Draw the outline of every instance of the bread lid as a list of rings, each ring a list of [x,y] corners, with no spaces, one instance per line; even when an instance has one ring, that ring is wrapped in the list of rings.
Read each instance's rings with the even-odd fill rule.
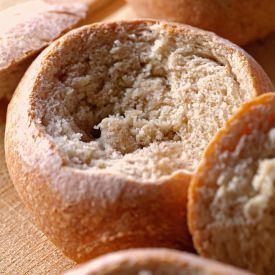
[[[275,244],[274,240],[275,228],[275,221],[274,217],[275,211],[275,189],[274,185],[275,179],[275,163],[274,159],[275,153],[275,93],[270,93],[257,98],[243,105],[226,125],[215,137],[207,149],[202,162],[191,183],[188,208],[189,224],[195,245],[199,253],[205,256],[247,269],[258,274],[270,275],[275,273],[274,259],[275,255]]]
[[[5,97],[10,98],[23,75],[36,56],[47,46],[63,34],[75,27],[88,21],[91,12],[98,8],[109,0],[84,0],[74,1],[66,0],[62,1],[52,0],[34,0],[13,6],[0,12],[0,22],[1,26],[0,33],[0,98]]]

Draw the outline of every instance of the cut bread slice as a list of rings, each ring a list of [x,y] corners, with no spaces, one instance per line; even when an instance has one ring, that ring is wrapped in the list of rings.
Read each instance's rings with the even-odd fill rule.
[[[244,104],[241,108],[227,124],[225,128],[218,133],[208,148],[201,164],[191,184],[189,196],[189,224],[195,245],[200,254],[221,261],[247,269],[258,274],[267,275],[275,274],[275,243],[274,239],[275,231],[275,97],[273,93],[261,96],[248,103]]]
[[[251,273],[229,266],[213,261],[201,258],[192,254],[166,249],[131,249],[133,250],[128,250],[109,254],[98,258],[64,274],[65,275],[125,275],[202,275],[252,275]]]
[[[88,21],[92,11],[104,4],[108,0],[80,0],[76,1],[70,0],[63,1],[57,0],[35,0],[20,4],[9,8],[0,12],[0,25],[1,23],[0,33],[0,98],[10,98],[23,75],[31,63],[40,52],[52,42],[63,34],[71,29]]]
[[[44,232],[68,255],[79,262],[107,252],[130,247],[161,246],[192,250],[192,245],[186,222],[186,200],[189,181],[201,158],[204,149],[214,134],[243,102],[271,89],[271,83],[260,67],[242,50],[212,34],[182,25],[153,21],[135,21],[115,23],[101,23],[88,26],[70,32],[51,46],[36,60],[22,81],[9,107],[6,131],[6,158],[11,177],[21,197],[33,213]]]

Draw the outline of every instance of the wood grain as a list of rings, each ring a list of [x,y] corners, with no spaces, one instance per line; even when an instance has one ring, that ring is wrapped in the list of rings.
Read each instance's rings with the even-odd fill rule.
[[[0,101],[0,274],[19,274],[59,274],[75,265],[75,263],[71,261],[60,253],[33,224],[29,216],[20,201],[9,178],[4,159],[4,140],[5,114],[8,102]],[[264,40],[249,45],[245,48],[261,63],[275,83],[275,33]],[[93,22],[102,20],[107,21],[136,18],[134,11],[122,0],[112,0],[110,5],[103,9],[97,11],[93,18]],[[16,3],[29,1],[27,0],[0,0],[0,10]]]

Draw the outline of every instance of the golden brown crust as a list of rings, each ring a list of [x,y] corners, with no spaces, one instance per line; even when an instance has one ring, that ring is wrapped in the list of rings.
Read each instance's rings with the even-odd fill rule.
[[[224,128],[220,129],[211,142],[207,148],[205,152],[202,160],[190,184],[188,192],[188,209],[193,209],[198,199],[197,189],[204,185],[204,173],[213,167],[217,163],[211,163],[209,162],[216,148],[217,144],[222,140],[225,135],[229,133],[231,125],[243,117],[243,115],[248,113],[251,107],[258,105],[265,105],[270,103],[270,101],[274,100],[274,93],[267,93],[256,98],[249,102],[243,104],[238,112],[229,119]],[[194,227],[196,217],[192,216],[196,213],[192,211],[188,211],[188,222],[189,228],[192,234],[193,241],[197,251],[202,255],[208,256],[205,251],[204,252],[199,244],[200,241],[196,241],[197,237],[196,230],[195,225]],[[243,128],[243,132],[240,132],[238,137],[236,139],[245,134],[247,129]],[[230,143],[228,143],[224,150],[230,149],[233,145]]]
[[[275,3],[268,0],[258,1],[260,0],[246,1],[231,0],[229,1],[207,0],[209,1],[201,0],[176,0],[172,1],[168,0],[161,0],[157,1],[151,0],[127,0],[133,6],[135,11],[141,16],[149,18],[163,19],[192,25],[207,30],[212,31],[223,37],[228,39],[238,44],[243,45],[257,39],[262,38],[275,30],[275,20],[274,16],[275,8]]]
[[[0,38],[1,42],[0,47],[0,98],[5,97],[10,98],[20,80],[28,67],[38,54],[53,41],[76,26],[80,26],[89,22],[90,15],[93,11],[101,6],[109,0],[94,1],[96,0],[63,1],[51,0],[35,0],[14,6],[0,12],[0,25],[1,23]]]
[[[32,1],[14,6],[5,10],[1,11],[0,20],[2,27],[0,33],[1,44],[0,49],[0,97],[11,97],[12,94],[26,69],[39,52],[62,34],[77,25],[86,16],[88,7],[84,4],[66,4],[52,5],[40,0],[38,1]]]
[[[222,255],[217,255],[218,249],[215,249],[222,240],[216,239],[208,239],[203,228],[204,222],[201,222],[202,217],[209,217],[207,224],[211,229],[213,220],[217,218],[210,214],[211,203],[214,201],[202,196],[202,189],[211,193],[210,197],[214,197],[221,183],[217,184],[217,177],[221,176],[221,167],[224,167],[223,172],[227,169],[229,162],[236,166],[244,160],[241,157],[237,158],[234,156],[241,139],[254,133],[260,138],[260,132],[266,133],[274,128],[275,114],[274,110],[275,102],[275,93],[268,93],[243,104],[239,110],[216,135],[205,151],[203,158],[191,182],[188,192],[188,224],[196,250],[200,255],[218,260],[247,269],[258,274],[274,274],[274,265],[269,264],[265,264],[263,259],[267,249],[274,254],[273,248],[269,249],[264,247],[258,249],[253,244],[256,240],[256,236],[268,242],[268,236],[263,235],[268,232],[262,232],[259,226],[255,226],[247,220],[234,224],[233,219],[238,213],[233,210],[234,204],[221,207],[225,213],[231,207],[231,221],[228,217],[227,224],[221,229],[226,236],[227,228],[233,227],[235,240],[231,239],[232,243],[239,242],[237,253],[225,253]],[[240,237],[238,230],[245,233],[251,244],[250,247],[253,247],[248,253],[246,244],[238,241]],[[256,159],[252,152],[255,149],[250,146],[251,156],[255,165],[259,165],[261,158]],[[223,162],[219,157],[223,154],[229,155],[228,160]],[[225,251],[230,251],[229,244],[221,243]],[[257,147],[256,142],[262,143],[263,150],[265,141],[257,141],[252,144]],[[268,159],[272,159],[273,153],[271,150],[268,155]],[[272,217],[273,208],[267,210]],[[266,260],[273,262],[274,255]],[[274,226],[269,226],[269,231],[274,230]],[[243,182],[246,182],[245,176],[247,175],[243,174]],[[252,185],[250,178],[248,184]],[[258,108],[258,112],[252,113]],[[247,197],[250,191],[247,189]],[[246,170],[250,169],[247,165]],[[236,202],[238,198],[236,195]]]
[[[193,250],[186,224],[186,203],[187,189],[191,175],[182,172],[157,182],[140,182],[127,179],[122,176],[104,173],[96,174],[66,166],[66,162],[64,157],[53,142],[48,139],[44,131],[37,127],[34,121],[33,113],[35,93],[39,83],[43,78],[44,68],[43,64],[49,61],[51,55],[55,54],[55,49],[66,44],[70,40],[85,36],[99,28],[113,30],[117,25],[130,24],[134,27],[140,23],[152,24],[156,21],[135,21],[116,23],[91,25],[71,32],[46,49],[30,67],[19,86],[9,106],[6,130],[5,148],[7,164],[11,178],[21,198],[36,218],[36,222],[49,238],[69,256],[77,261],[81,262],[104,253],[125,248],[160,246],[189,250]],[[243,52],[234,46],[210,34],[191,28],[175,24],[162,23],[167,29],[176,30],[182,33],[200,35],[212,40],[213,46],[226,48],[229,55],[236,51],[243,60],[242,66],[248,72],[255,72],[249,76],[252,83],[251,92],[256,95],[266,91],[271,85],[261,68]]]
[[[213,261],[201,258],[192,254],[166,249],[137,249],[133,250],[128,250],[106,255],[85,264],[73,270],[66,273],[68,275],[92,275],[99,274],[104,275],[127,274],[143,274],[142,271],[146,274],[165,274],[170,275],[183,274],[228,275],[249,275],[251,273]]]

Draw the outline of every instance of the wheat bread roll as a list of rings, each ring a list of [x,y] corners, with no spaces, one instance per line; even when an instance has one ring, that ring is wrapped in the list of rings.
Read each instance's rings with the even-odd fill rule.
[[[11,178],[20,196],[35,218],[36,222],[49,238],[69,256],[79,262],[111,251],[129,248],[155,246],[192,250],[193,246],[187,229],[186,212],[187,189],[190,179],[200,160],[204,149],[214,134],[243,102],[271,89],[271,82],[256,62],[239,48],[212,34],[187,26],[147,20],[112,23],[99,23],[72,31],[54,43],[40,55],[27,72],[19,86],[8,108],[5,143],[6,159]]]
[[[229,266],[213,261],[201,258],[195,255],[174,250],[164,249],[132,249],[108,254],[98,258],[72,270],[65,273],[64,275],[119,275],[192,275],[253,275],[251,273]]]
[[[127,0],[133,7],[136,13],[140,16],[150,18],[163,19],[188,24],[210,31],[212,31],[223,37],[228,39],[235,43],[242,45],[246,44],[257,39],[263,38],[270,33],[275,31],[275,2],[268,0],[229,0],[225,1],[215,0],[145,0]]]
[[[247,269],[258,274],[267,275],[275,274],[275,243],[274,239],[275,231],[275,144],[275,95],[271,93],[257,98],[243,105],[240,109],[226,125],[216,136],[208,148],[190,187],[188,211],[190,228],[197,251],[202,255]]]
[[[86,23],[94,10],[104,4],[108,0],[80,0],[76,1],[70,0],[65,1],[51,0],[35,0],[20,4],[9,8],[0,12],[0,98],[10,98],[23,75],[31,63],[39,53],[53,41],[66,32],[79,25]]]

